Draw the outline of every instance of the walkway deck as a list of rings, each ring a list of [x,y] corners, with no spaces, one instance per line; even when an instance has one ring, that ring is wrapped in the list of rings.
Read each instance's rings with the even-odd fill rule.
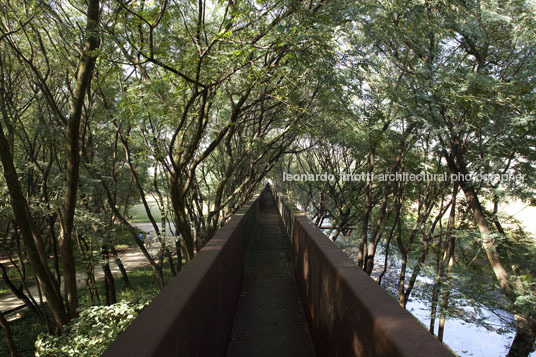
[[[245,264],[244,281],[241,292],[231,338],[227,352],[227,357],[252,356],[276,356],[280,357],[289,356],[315,356],[312,342],[295,282],[293,265],[291,261],[290,244],[274,199],[269,193],[262,196],[261,207],[260,223],[255,234],[248,239],[245,257]]]

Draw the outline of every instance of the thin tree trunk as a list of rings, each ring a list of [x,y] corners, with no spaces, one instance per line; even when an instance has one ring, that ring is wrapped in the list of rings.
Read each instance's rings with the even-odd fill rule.
[[[408,285],[404,294],[405,296],[404,301],[406,305],[408,300],[409,302],[409,298],[414,287],[419,273],[425,261],[428,251],[428,246],[427,242],[423,242],[423,246],[421,248],[421,253],[418,258],[416,266],[412,269],[412,274],[408,283]]]
[[[194,255],[194,249],[195,243],[189,222],[186,219],[187,216],[184,198],[181,193],[181,187],[179,187],[179,178],[173,175],[170,179],[171,200],[175,215],[175,229],[181,236],[184,242],[186,257],[185,257],[187,261],[191,260]]]
[[[363,218],[358,250],[357,261],[357,265],[362,268],[364,268],[365,260],[366,255],[367,257],[367,250],[368,230],[370,217],[372,210],[373,206],[372,199],[372,175],[374,168],[374,145],[371,146],[367,159],[367,177],[365,187],[365,208],[363,214]]]
[[[93,176],[98,178],[105,192],[108,203],[115,217],[118,218],[123,226],[126,227],[131,236],[133,240],[137,245],[140,249],[147,260],[153,269],[158,286],[159,289],[163,288],[164,281],[163,277],[162,266],[160,265],[154,260],[138,237],[137,231],[135,229],[125,218],[121,213],[116,205],[114,198],[109,188],[104,180],[97,173],[93,173]]]
[[[454,263],[454,246],[455,244],[453,236],[449,241],[448,256],[448,260],[447,271],[445,276],[445,280],[444,284],[441,284],[443,291],[441,302],[441,307],[439,323],[438,332],[437,336],[439,341],[443,341],[444,331],[449,298],[451,289],[450,283],[451,275],[453,269]]]
[[[402,224],[400,215],[399,215],[396,222],[397,230],[397,242],[398,246],[401,256],[401,266],[400,270],[398,286],[399,304],[405,308],[406,304],[404,290],[405,292],[405,277],[407,265],[407,257],[408,253],[404,247],[402,240]]]
[[[11,328],[10,329],[9,323],[4,316],[0,311],[0,324],[2,327],[4,331],[5,336],[7,345],[9,349],[11,357],[17,357],[19,356],[15,343],[13,339]]]
[[[396,227],[396,222],[395,225],[391,228],[389,236],[385,244],[385,254],[383,270],[379,276],[378,281],[378,285],[382,286],[381,285],[382,280],[387,270],[388,266],[388,260],[390,251],[390,247],[394,231]],[[401,210],[397,210],[397,215],[399,215]],[[395,217],[395,223],[397,219]]]
[[[37,290],[39,299],[39,305],[43,305],[44,300],[43,299],[43,295],[42,290],[37,278],[34,273],[34,276],[36,283],[37,281],[36,286]],[[26,287],[25,287],[27,292],[30,297],[31,295],[29,289]],[[25,284],[24,281],[23,284]],[[32,298],[33,300],[33,297]]]
[[[105,286],[106,304],[109,305],[113,304],[117,302],[115,285],[114,278],[109,265],[109,255],[108,248],[107,244],[104,244],[101,249],[101,262],[104,273],[105,281]]]
[[[49,217],[50,238],[52,242],[53,258],[53,262],[55,278],[57,282],[58,289],[60,289],[61,283],[61,275],[59,263],[58,246],[58,239],[55,233],[55,229],[54,219],[53,221],[51,217]]]
[[[405,287],[405,278],[407,266],[407,253],[401,253],[401,268],[399,276],[398,288],[399,304],[404,308],[406,308],[407,300],[406,302]]]
[[[87,242],[81,234],[75,229],[74,232],[74,236],[82,258],[86,274],[86,287],[94,305],[100,304],[100,295],[97,288],[96,284],[95,273],[95,260],[93,254],[93,249]]]
[[[442,291],[443,289],[440,307],[441,307],[438,331],[438,340],[443,341],[446,316],[448,308],[448,304],[450,293],[452,288],[450,283],[452,272],[454,265],[455,239],[454,233],[456,218],[456,200],[458,192],[458,183],[455,182],[453,186],[452,197],[452,203],[447,230],[447,236],[445,244],[445,255],[442,262],[441,272],[444,277],[445,281],[440,283]],[[446,263],[447,265],[446,275],[443,272]]]
[[[383,222],[385,215],[390,191],[394,181],[389,181],[385,184],[382,201],[378,216],[377,221],[371,235],[366,255],[365,270],[368,275],[372,273],[374,266],[374,258],[376,251],[376,246],[380,239],[383,231],[383,228],[380,232],[380,227]],[[398,148],[396,157],[390,173],[396,174],[402,162],[404,155],[405,142],[403,140]],[[410,132],[414,126],[410,126]],[[389,213],[387,217],[391,214]]]
[[[429,329],[430,333],[435,334],[435,325],[439,295],[441,287],[441,282],[442,276],[444,271],[442,262],[441,255],[443,244],[442,238],[443,234],[441,222],[440,223],[440,231],[439,240],[435,257],[436,261],[436,268],[434,282],[432,290],[431,304],[430,315],[430,322]],[[446,255],[446,251],[444,254]]]
[[[367,244],[368,238],[368,233],[370,217],[372,213],[373,206],[372,197],[372,191],[373,175],[375,163],[375,155],[376,147],[379,141],[379,137],[370,143],[369,150],[367,157],[367,174],[365,186],[365,209],[363,213],[363,219],[359,243],[357,259],[357,265],[366,270],[366,260],[368,256],[370,269],[372,269],[373,261],[371,264],[369,254],[372,254],[367,250],[372,247]],[[381,131],[382,133],[386,131],[390,124],[390,120],[384,123]]]
[[[122,278],[125,282],[125,286],[129,289],[131,288],[131,285],[128,277],[127,272],[119,256],[117,251],[113,245],[112,246],[111,244],[110,249],[114,258],[115,262],[119,269],[121,273]]]
[[[384,188],[384,192],[381,206],[378,215],[376,223],[372,231],[368,244],[366,251],[366,256],[364,264],[365,271],[369,276],[372,272],[374,267],[374,261],[376,249],[377,239],[378,233],[381,225],[385,216],[388,199],[390,185],[388,185]]]
[[[125,151],[125,158],[131,173],[133,181],[138,191],[141,200],[148,218],[156,233],[157,237],[160,236],[160,231],[156,221],[153,216],[148,203],[145,196],[145,191],[142,185],[138,175],[133,164],[130,152],[130,148],[126,139],[125,139],[120,131],[120,129],[112,115],[110,114],[115,127]],[[103,102],[106,104],[106,101]]]
[[[177,266],[177,273],[179,273],[181,271],[182,267],[182,259],[181,242],[180,238],[176,241],[175,245],[175,249],[177,254],[177,261],[178,259]]]
[[[472,183],[463,180],[459,182],[464,194],[467,202],[473,213],[474,218],[482,237],[482,245],[485,251],[493,271],[502,289],[507,297],[511,299],[516,299],[512,283],[509,279],[509,275],[501,262],[497,252],[491,230],[486,219],[484,212],[477,194]],[[446,155],[447,160],[450,170],[455,174],[460,174],[464,176],[469,175],[462,152],[460,140],[456,135],[452,140],[452,150],[457,159],[457,165],[452,156]]]
[[[172,277],[175,277],[177,273],[174,264],[173,257],[171,253],[172,252],[167,251],[166,253],[166,257],[167,256],[170,269]]]
[[[51,312],[54,318],[56,324],[60,329],[68,322],[69,318],[65,312],[61,296],[51,272],[46,264],[46,258],[44,252],[41,238],[35,228],[31,216],[27,202],[21,188],[16,169],[13,163],[13,157],[6,138],[0,120],[0,156],[2,163],[4,175],[10,196],[12,209],[23,239],[25,248],[31,267],[43,289]],[[0,98],[3,115],[6,116],[3,100],[3,94]]]
[[[15,296],[21,300],[22,300],[26,307],[37,316],[44,322],[46,321],[43,318],[42,311],[40,311],[38,305],[27,296],[26,296],[22,290],[22,287],[17,288],[13,283],[9,277],[6,269],[3,264],[0,263],[0,268],[2,277],[5,283]]]

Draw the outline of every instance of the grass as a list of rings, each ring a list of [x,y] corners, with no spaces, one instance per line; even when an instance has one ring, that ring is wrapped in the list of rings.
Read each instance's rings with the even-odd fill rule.
[[[127,289],[123,280],[119,278],[115,279],[116,288],[118,301],[135,301],[140,299],[141,297],[154,296],[156,292],[156,286],[153,272],[150,266],[130,272],[128,275],[133,289]],[[35,352],[34,343],[39,333],[46,332],[40,320],[27,310],[20,319],[10,322],[14,340],[20,356],[34,356]],[[79,296],[80,308],[90,307],[92,304],[89,294],[86,289],[79,289]],[[3,335],[0,344],[0,356],[9,356],[9,351]],[[102,301],[104,301],[104,282],[101,281],[96,283]],[[167,283],[171,279],[171,275],[168,270],[164,270],[164,278]]]
[[[124,248],[133,247],[137,246],[128,230],[120,225],[116,226],[115,231],[114,245],[117,250],[124,249]]]
[[[140,203],[131,207],[128,211],[129,221],[135,223],[150,223],[150,222],[143,204]],[[157,222],[161,222],[161,215],[156,202],[149,202],[148,203],[151,213],[156,221]]]

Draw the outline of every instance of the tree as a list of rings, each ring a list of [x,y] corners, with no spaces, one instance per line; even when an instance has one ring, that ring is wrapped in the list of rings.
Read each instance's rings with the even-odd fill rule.
[[[534,47],[527,39],[533,31],[533,18],[526,11],[530,5],[524,2],[506,2],[498,6],[485,2],[443,3],[439,2],[411,3],[406,7],[394,2],[370,2],[372,11],[366,14],[375,19],[364,27],[368,32],[385,60],[392,61],[412,82],[415,104],[420,115],[437,140],[438,147],[451,173],[466,175],[478,169],[478,161],[495,163],[491,167],[502,167],[507,162],[511,163],[509,173],[522,165],[522,156],[530,155],[525,149],[517,150],[519,143],[533,140],[531,121],[525,116],[532,111],[532,103],[525,101],[533,90],[532,76],[533,64],[526,60],[533,55]],[[514,270],[508,272],[498,251],[493,232],[489,224],[474,183],[462,179],[459,184],[471,209],[482,238],[482,245],[501,288],[509,299],[518,324],[517,334],[510,351],[511,356],[526,355],[531,351],[534,340],[534,317],[527,306],[519,309],[518,297],[526,296],[528,287],[521,282],[520,273]],[[481,137],[489,138],[490,146],[483,152],[479,148],[483,143]],[[529,25],[526,29],[518,27],[514,22]],[[504,121],[509,117],[510,123]]]
[[[40,34],[35,23],[38,20],[43,21],[46,16],[42,12],[56,14],[52,8],[45,4],[23,9],[15,8],[5,3],[3,7],[3,14],[11,17],[15,20],[2,23],[2,39],[27,72],[28,79],[34,82],[44,97],[51,111],[55,116],[55,120],[65,125],[67,178],[63,210],[59,210],[62,232],[59,243],[61,253],[60,258],[63,270],[68,317],[76,317],[78,304],[72,236],[77,195],[79,172],[79,131],[85,97],[92,75],[99,43],[99,24],[100,4],[98,0],[88,1],[84,44],[79,61],[76,66],[75,81],[71,94],[68,115],[64,114],[62,104],[55,96],[50,86],[49,72],[50,68],[48,45],[55,45],[50,38],[44,39]],[[38,267],[38,263],[34,261],[34,269],[43,270],[40,283],[44,289],[59,328],[69,320],[64,316],[61,298],[54,295],[59,295],[58,287],[48,269],[42,240],[35,228],[29,228],[35,226],[16,176],[16,170],[12,163],[13,157],[9,143],[2,133],[4,175],[9,176],[9,189],[13,205],[18,205],[14,210],[20,230],[24,230],[22,235],[28,237],[25,241],[29,243],[29,238],[33,236],[34,244],[40,256],[42,267]],[[9,113],[4,109],[4,123],[10,123]],[[46,61],[42,67],[37,58],[39,53]],[[36,49],[31,42],[34,38],[38,44]],[[1,108],[5,108],[7,104],[3,103]]]

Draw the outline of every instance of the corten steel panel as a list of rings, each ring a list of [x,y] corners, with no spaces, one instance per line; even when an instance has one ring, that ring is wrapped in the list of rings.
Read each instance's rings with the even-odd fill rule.
[[[251,201],[228,221],[201,250],[165,288],[140,314],[126,330],[117,338],[102,356],[125,356],[225,356],[228,342],[231,331],[243,278],[244,254],[245,240],[256,223],[259,211],[259,198]]]
[[[318,356],[404,356],[411,357],[445,356],[453,357],[452,353],[439,342],[408,312],[404,309],[366,274],[332,242],[306,217],[293,206],[284,196],[278,195],[278,205],[285,224],[290,232],[289,236],[295,253],[296,280],[315,347]]]

